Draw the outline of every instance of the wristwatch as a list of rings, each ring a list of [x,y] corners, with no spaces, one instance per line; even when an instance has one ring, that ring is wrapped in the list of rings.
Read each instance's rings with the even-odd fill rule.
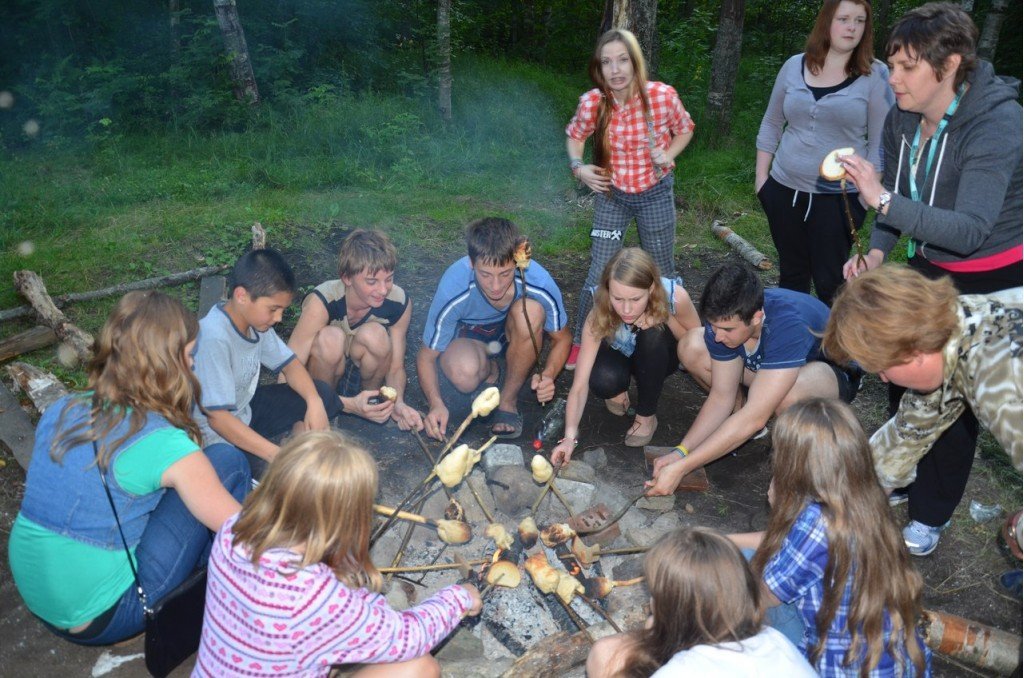
[[[573,158],[570,162],[570,169],[573,174],[577,175],[578,170],[582,167],[584,163],[583,163],[582,159],[578,158]]]
[[[892,198],[892,194],[887,191],[882,193],[879,197],[879,203],[876,211],[883,214],[885,210],[890,203]]]

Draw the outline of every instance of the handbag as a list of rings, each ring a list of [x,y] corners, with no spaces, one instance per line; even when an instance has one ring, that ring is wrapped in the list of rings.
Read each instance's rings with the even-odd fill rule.
[[[207,571],[205,567],[198,569],[152,607],[148,603],[126,541],[106,478],[106,472],[100,468],[100,477],[113,512],[135,582],[137,592],[145,617],[145,661],[148,672],[156,678],[164,678],[198,649],[201,635],[207,579]],[[94,451],[98,458],[98,449],[94,439]]]

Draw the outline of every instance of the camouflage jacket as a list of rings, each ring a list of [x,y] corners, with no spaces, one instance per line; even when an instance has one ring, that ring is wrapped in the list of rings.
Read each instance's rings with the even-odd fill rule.
[[[960,329],[944,347],[944,379],[941,387],[929,394],[908,390],[902,398],[897,414],[880,428],[871,438],[875,467],[882,485],[888,487],[904,487],[915,479],[917,462],[928,452],[937,438],[968,408],[995,437],[1020,471],[1022,462],[1022,289],[1016,288],[991,295],[965,295],[960,297],[957,310]]]

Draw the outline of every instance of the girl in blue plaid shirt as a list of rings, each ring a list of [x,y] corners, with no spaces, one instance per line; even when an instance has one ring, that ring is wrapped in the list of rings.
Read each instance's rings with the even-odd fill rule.
[[[733,536],[740,546],[758,546],[751,565],[761,575],[768,592],[768,604],[795,604],[804,625],[800,647],[821,676],[930,676],[930,655],[915,627],[921,611],[922,579],[913,567],[873,467],[868,439],[850,407],[837,399],[810,399],[794,405],[778,418],[773,437],[773,475],[768,497],[772,508],[765,533]]]

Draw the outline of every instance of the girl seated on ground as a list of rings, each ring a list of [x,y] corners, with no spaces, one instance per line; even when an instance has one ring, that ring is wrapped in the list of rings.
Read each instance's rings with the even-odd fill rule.
[[[922,579],[913,567],[874,470],[868,439],[850,407],[837,399],[814,399],[799,402],[779,416],[773,435],[773,474],[769,492],[771,511],[766,532],[732,535],[738,545],[757,548],[751,567],[764,578],[769,605],[796,604],[802,618],[803,634],[799,645],[820,675],[871,675],[930,676],[930,655],[915,627],[921,612]]]
[[[690,676],[809,678],[815,675],[809,664],[781,633],[762,624],[761,590],[739,549],[727,538],[707,528],[686,527],[665,534],[648,552],[643,569],[651,598],[651,614],[644,629],[601,639],[593,647],[586,662],[588,678],[621,677],[628,676],[666,678]]]
[[[568,461],[577,443],[578,429],[587,399],[588,388],[605,400],[609,410],[618,415],[626,415],[630,405],[628,389],[631,377],[637,381],[636,417],[625,437],[625,445],[639,448],[650,441],[658,425],[656,409],[665,379],[677,369],[679,363],[678,340],[689,330],[700,326],[700,321],[689,295],[677,281],[661,277],[652,257],[641,248],[626,248],[618,252],[608,263],[603,272],[596,292],[594,307],[586,317],[581,348],[567,402],[565,436],[552,451],[552,461],[557,465]]]
[[[199,388],[190,368],[198,328],[196,320],[178,301],[158,292],[131,292],[121,299],[101,331],[88,372],[89,393],[66,396],[49,407],[38,424],[22,505],[9,539],[9,553],[13,579],[28,608],[55,634],[82,645],[108,645],[142,633],[145,621],[134,578],[110,502],[114,502],[127,545],[133,552],[141,585],[152,607],[207,561],[213,532],[236,511],[251,483],[248,464],[236,449],[206,455],[200,448],[200,432],[190,413]],[[110,494],[109,501],[100,474],[104,475]]]
[[[243,666],[255,672],[328,676],[332,664],[371,663],[357,672],[357,676],[440,676],[439,664],[427,652],[453,630],[465,614],[478,615],[482,604],[476,588],[469,584],[448,586],[417,606],[402,612],[393,611],[379,592],[383,580],[369,557],[369,540],[378,480],[376,464],[367,452],[337,432],[311,432],[297,436],[283,446],[259,486],[246,501],[240,514],[228,519],[216,537],[211,557],[201,644],[194,676],[221,675]]]

